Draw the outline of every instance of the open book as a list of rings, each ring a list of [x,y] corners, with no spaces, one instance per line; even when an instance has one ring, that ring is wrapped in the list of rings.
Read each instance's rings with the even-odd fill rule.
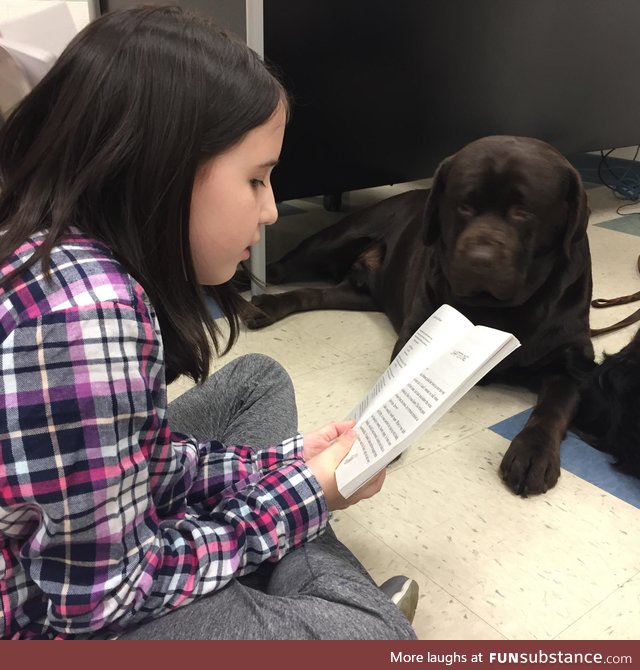
[[[521,344],[511,333],[483,326],[476,326],[453,307],[444,305],[431,315],[406,344],[360,404],[346,418],[357,419],[355,430],[357,438],[349,453],[336,470],[337,487],[343,496],[348,497],[394,459],[430,427],[487,373]]]

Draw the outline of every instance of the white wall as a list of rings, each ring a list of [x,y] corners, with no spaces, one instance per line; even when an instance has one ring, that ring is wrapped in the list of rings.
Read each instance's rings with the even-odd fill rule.
[[[36,11],[44,5],[56,0],[0,0],[0,21],[25,15]],[[98,15],[98,0],[65,0],[78,30],[82,29],[87,23]]]

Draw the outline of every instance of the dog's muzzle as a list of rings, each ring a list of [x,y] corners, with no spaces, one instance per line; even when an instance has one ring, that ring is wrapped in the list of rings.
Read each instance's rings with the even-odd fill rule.
[[[515,235],[503,226],[498,228],[486,221],[468,225],[459,236],[456,242],[451,260],[449,281],[455,295],[461,298],[491,298],[501,302],[509,302],[515,299],[521,288],[522,278],[516,270],[515,264],[518,242]]]

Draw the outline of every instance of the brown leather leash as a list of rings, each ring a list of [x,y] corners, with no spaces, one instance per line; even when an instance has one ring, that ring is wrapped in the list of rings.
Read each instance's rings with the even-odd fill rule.
[[[590,334],[592,337],[617,330],[640,321],[640,309],[620,321],[609,326],[597,329],[591,329]],[[630,303],[635,301],[640,300],[640,291],[633,294],[611,299],[594,299],[590,305],[595,308],[602,308]],[[640,255],[637,262],[638,271],[640,272]]]

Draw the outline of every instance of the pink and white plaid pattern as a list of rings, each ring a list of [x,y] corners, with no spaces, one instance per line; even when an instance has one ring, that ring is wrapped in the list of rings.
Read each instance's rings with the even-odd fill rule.
[[[163,349],[157,318],[141,286],[126,274],[104,246],[75,232],[51,254],[51,285],[44,278],[39,264],[20,274],[0,296],[0,636],[4,638],[59,638],[94,635],[111,636],[134,624],[162,614],[225,585],[231,578],[252,572],[261,562],[280,559],[287,551],[323,532],[328,513],[319,485],[302,460],[302,437],[298,434],[280,445],[256,452],[245,446],[226,446],[216,442],[200,444],[188,436],[172,433],[167,423]],[[41,237],[24,245],[0,271],[4,276],[33,253]]]

